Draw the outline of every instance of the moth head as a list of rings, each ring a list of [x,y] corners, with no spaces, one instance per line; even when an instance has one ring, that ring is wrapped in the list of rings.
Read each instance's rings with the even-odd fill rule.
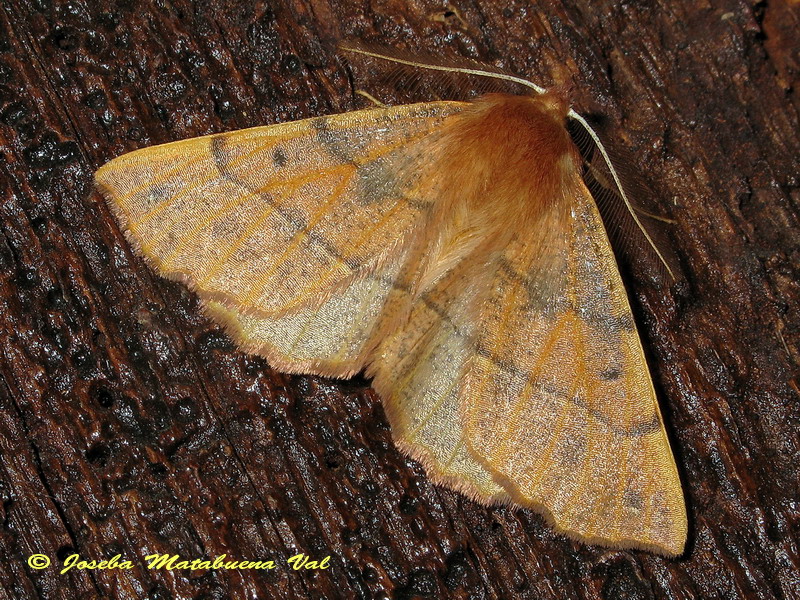
[[[560,127],[564,127],[565,122],[570,109],[568,98],[564,90],[560,88],[554,88],[542,94],[536,94],[528,97],[546,114],[552,117]]]

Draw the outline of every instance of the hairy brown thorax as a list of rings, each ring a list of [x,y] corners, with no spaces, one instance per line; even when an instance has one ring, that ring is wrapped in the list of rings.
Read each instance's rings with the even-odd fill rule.
[[[554,94],[535,96],[514,96],[503,94],[488,94],[467,105],[466,109],[448,118],[435,142],[436,151],[432,152],[424,179],[435,197],[436,204],[427,229],[427,267],[423,269],[422,287],[439,278],[443,272],[476,252],[483,254],[501,252],[514,236],[525,232],[558,230],[565,204],[561,199],[563,195],[573,189],[577,182],[578,153],[564,125],[568,108],[564,99]],[[543,229],[542,219],[549,222]]]
[[[440,191],[454,202],[463,202],[476,216],[494,221],[528,219],[541,212],[542,208],[551,203],[563,185],[565,176],[572,177],[575,172],[575,163],[566,161],[577,161],[576,151],[564,126],[567,108],[564,102],[552,95],[536,97],[491,94],[477,100],[461,113],[450,118],[451,123],[444,133],[444,160],[448,170],[438,174]]]

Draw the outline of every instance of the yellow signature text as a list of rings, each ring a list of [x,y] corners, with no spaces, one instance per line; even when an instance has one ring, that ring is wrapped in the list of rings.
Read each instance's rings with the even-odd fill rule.
[[[79,554],[71,554],[64,560],[63,567],[60,573],[63,574],[73,568],[81,570],[130,569],[134,568],[132,562],[128,560],[122,560],[120,554],[114,555],[111,559],[99,561],[91,560],[81,560]]]
[[[165,569],[170,570],[179,569],[198,570],[221,569],[272,569],[276,567],[274,561],[270,560],[265,561],[227,560],[227,555],[225,554],[218,556],[212,560],[202,559],[195,559],[191,560],[183,559],[179,555],[159,554],[153,554],[145,556],[145,560],[149,569]]]
[[[312,561],[309,556],[301,553],[293,556],[288,559],[287,562],[294,570],[309,569],[325,569],[329,568],[330,556],[327,556],[320,561]]]

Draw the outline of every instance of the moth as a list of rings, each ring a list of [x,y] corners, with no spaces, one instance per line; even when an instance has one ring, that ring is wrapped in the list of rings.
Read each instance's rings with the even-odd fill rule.
[[[200,137],[137,150],[110,161],[96,172],[96,182],[130,241],[160,275],[187,283],[243,350],[261,355],[280,371],[347,378],[363,370],[382,399],[396,445],[423,465],[431,479],[483,503],[516,505],[536,510],[558,531],[583,542],[621,548],[637,548],[671,556],[682,554],[688,529],[682,489],[631,310],[600,214],[581,176],[581,158],[565,127],[566,118],[576,119],[596,141],[633,219],[639,221],[596,134],[562,96],[495,69],[424,64],[354,46],[344,50],[419,67],[510,79],[533,90],[527,95],[488,94],[470,102],[440,101],[369,109]]]

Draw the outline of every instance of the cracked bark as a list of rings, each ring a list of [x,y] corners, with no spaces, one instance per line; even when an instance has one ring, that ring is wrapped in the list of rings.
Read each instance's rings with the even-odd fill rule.
[[[7,0],[0,10],[0,191],[0,496],[0,588],[8,598],[268,597],[273,598],[796,598],[800,587],[798,457],[798,366],[800,278],[797,3],[791,2],[612,2],[468,3],[446,10],[438,3],[385,1],[376,12],[344,2],[145,4]],[[677,221],[668,234],[687,278],[666,290],[624,271],[685,487],[691,527],[686,556],[676,560],[575,544],[553,533],[531,512],[479,506],[430,484],[419,467],[395,450],[378,399],[363,378],[344,382],[276,373],[260,358],[242,354],[198,309],[196,298],[183,287],[159,279],[132,253],[90,183],[93,170],[122,151],[201,134],[349,110],[357,105],[345,69],[328,49],[337,35],[351,35],[407,48],[446,51],[493,61],[542,84],[571,82],[576,110],[607,116],[651,187],[653,207]],[[151,553],[277,561],[273,571],[148,571],[143,556]],[[34,570],[26,560],[38,552],[59,563],[72,553],[97,561],[119,554],[133,563],[131,570]],[[295,553],[332,557],[327,571],[292,571],[284,561]]]

